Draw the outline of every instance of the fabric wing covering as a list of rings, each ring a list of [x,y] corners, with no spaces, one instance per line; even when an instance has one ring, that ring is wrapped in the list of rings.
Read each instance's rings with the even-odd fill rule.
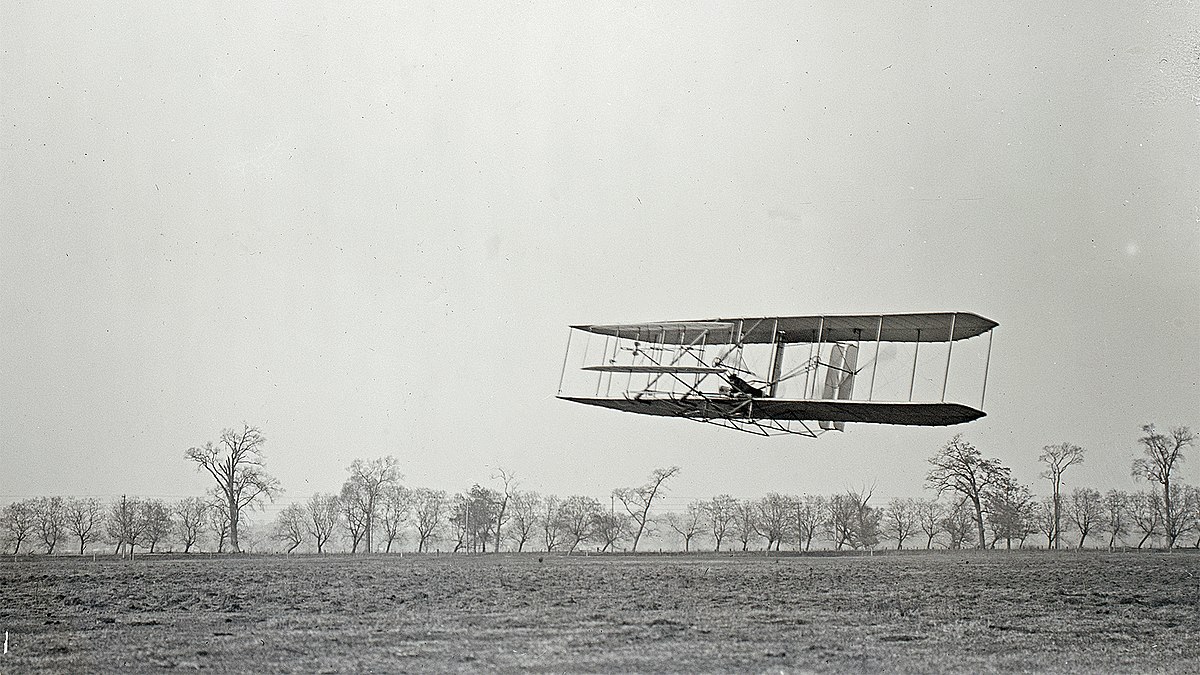
[[[708,419],[731,418],[870,423],[917,426],[944,426],[964,423],[986,416],[982,411],[957,403],[878,402],[839,400],[756,399],[728,401],[724,406],[713,400],[701,398],[684,399],[608,398],[559,396],[565,400],[635,413],[663,416]]]
[[[577,325],[572,328],[594,333],[654,343],[688,344],[700,340],[709,343],[731,344],[739,340],[743,343],[769,343],[779,341],[786,343],[851,342],[880,340],[884,342],[937,342],[966,339],[985,333],[998,325],[995,321],[968,312],[937,312],[933,313],[905,313],[862,315],[818,315],[783,317],[724,318],[689,321],[650,322],[646,323]]]

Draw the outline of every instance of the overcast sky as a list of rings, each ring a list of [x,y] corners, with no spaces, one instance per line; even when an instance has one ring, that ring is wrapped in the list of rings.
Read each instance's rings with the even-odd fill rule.
[[[1129,469],[1142,423],[1200,427],[1200,22],[1192,3],[493,3],[47,3],[0,0],[0,501],[43,494],[183,496],[209,487],[183,454],[244,420],[267,435],[267,465],[294,500],[339,488],[351,460],[395,454],[409,483],[460,491],[504,468],[529,489],[599,496],[677,463],[674,500],[870,488],[883,497],[920,494],[929,456],[958,432],[1045,494],[1036,459],[1043,445],[1071,441],[1089,453],[1067,484],[1133,489]],[[739,316],[944,310],[972,311],[997,321],[985,419],[954,428],[849,427],[817,439],[756,437],[680,420],[656,419],[555,400],[568,325]],[[1200,483],[1200,448],[1180,475]]]

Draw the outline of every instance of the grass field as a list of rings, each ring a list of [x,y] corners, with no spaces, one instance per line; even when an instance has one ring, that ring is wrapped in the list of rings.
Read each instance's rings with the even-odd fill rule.
[[[168,558],[131,561],[33,557],[0,560],[0,630],[9,631],[9,653],[0,657],[0,672],[159,672],[170,670],[273,672],[427,672],[431,671],[678,672],[882,671],[887,672],[1035,671],[1074,672],[1200,671],[1200,555],[1192,553],[937,552],[863,557],[734,555],[567,557],[555,555]]]

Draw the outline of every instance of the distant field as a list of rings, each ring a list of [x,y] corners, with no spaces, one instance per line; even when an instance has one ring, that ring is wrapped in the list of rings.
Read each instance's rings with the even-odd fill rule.
[[[557,672],[935,671],[1196,672],[1200,667],[1200,554],[1186,553],[937,552],[866,557],[733,555],[572,557],[539,555],[177,558],[133,561],[30,557],[0,560],[0,629],[9,631],[9,654],[0,657],[0,672],[160,672],[167,670],[302,672],[552,671]]]

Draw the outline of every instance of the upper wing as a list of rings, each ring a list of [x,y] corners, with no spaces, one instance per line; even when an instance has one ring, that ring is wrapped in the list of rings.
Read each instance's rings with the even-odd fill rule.
[[[719,321],[670,321],[626,324],[580,325],[571,327],[593,333],[650,343],[682,344],[687,345],[700,343],[731,344],[734,340],[736,323]]]
[[[628,365],[613,364],[609,365],[603,365],[583,366],[582,370],[591,371],[608,372],[668,374],[672,373],[683,374],[714,374],[725,373],[729,369],[721,367],[699,366],[665,365]]]
[[[578,325],[572,328],[650,343],[691,344],[701,340],[708,344],[763,343],[779,342],[796,343],[874,341],[893,342],[942,342],[967,339],[987,332],[998,326],[997,322],[972,313],[959,312],[853,315],[822,315],[779,317],[722,318],[708,320],[655,322],[628,324]]]

